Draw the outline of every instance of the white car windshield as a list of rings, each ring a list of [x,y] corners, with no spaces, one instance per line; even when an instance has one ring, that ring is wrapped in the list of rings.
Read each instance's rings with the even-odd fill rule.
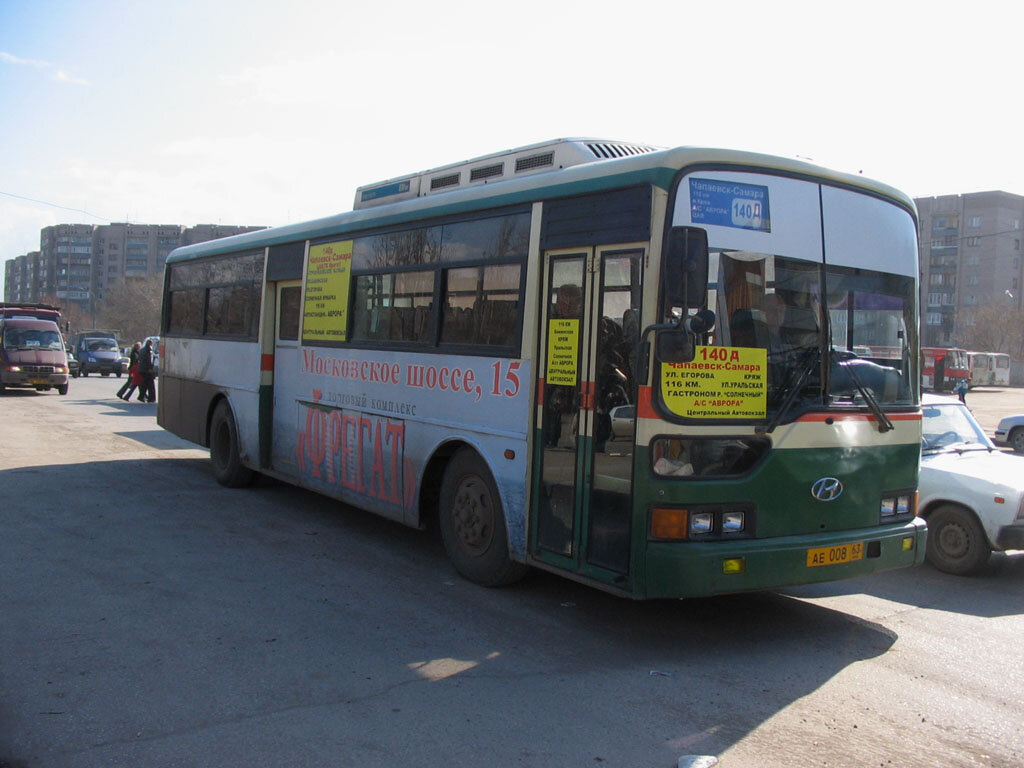
[[[991,443],[966,406],[954,403],[947,404],[927,404],[923,406],[923,424],[922,451],[926,453],[951,448],[961,449],[966,448],[978,448],[987,450],[993,447]]]

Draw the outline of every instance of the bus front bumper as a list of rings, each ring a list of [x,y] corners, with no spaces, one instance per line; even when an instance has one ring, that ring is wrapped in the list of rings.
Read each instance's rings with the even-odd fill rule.
[[[923,519],[915,518],[901,525],[850,530],[823,535],[692,543],[648,542],[646,557],[646,598],[677,598],[762,590],[849,578],[892,569],[919,565],[924,562],[927,527]],[[861,558],[829,565],[831,554],[853,551],[848,549],[858,544],[863,545]]]

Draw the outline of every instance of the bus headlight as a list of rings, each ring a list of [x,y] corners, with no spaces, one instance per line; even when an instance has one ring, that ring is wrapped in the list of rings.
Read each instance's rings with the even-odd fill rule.
[[[722,533],[737,533],[743,531],[744,527],[744,513],[740,511],[733,511],[729,512],[724,512],[722,518]]]
[[[886,493],[882,498],[880,504],[880,522],[886,523],[911,517],[916,513],[917,501],[917,492],[904,491]]]
[[[756,525],[756,513],[752,504],[734,504],[724,505],[711,504],[692,507],[659,506],[650,508],[650,537],[655,540],[670,541],[713,541],[754,538]]]
[[[691,535],[697,535],[710,533],[713,529],[714,523],[714,515],[710,512],[698,512],[691,515],[689,529]]]

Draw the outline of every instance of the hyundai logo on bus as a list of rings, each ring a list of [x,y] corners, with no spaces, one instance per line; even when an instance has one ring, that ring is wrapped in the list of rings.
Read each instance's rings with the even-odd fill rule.
[[[827,502],[836,500],[843,493],[843,486],[840,480],[834,477],[823,477],[815,482],[812,486],[811,492],[813,497],[820,501]]]

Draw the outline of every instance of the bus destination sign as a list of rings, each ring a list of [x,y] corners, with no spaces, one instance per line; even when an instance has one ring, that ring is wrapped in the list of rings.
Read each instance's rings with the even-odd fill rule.
[[[767,374],[767,350],[759,348],[723,347],[699,347],[695,359],[687,363],[666,363],[661,366],[660,386],[662,401],[671,412],[683,418],[706,419],[764,419],[766,414]]]
[[[691,219],[694,224],[706,224],[766,232],[771,232],[770,219],[769,191],[767,186],[719,180],[695,178],[689,178]]]

